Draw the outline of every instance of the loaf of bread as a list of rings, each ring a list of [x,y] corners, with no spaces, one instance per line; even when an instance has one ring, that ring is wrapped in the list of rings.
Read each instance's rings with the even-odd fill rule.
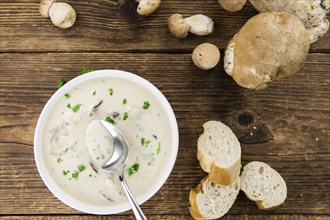
[[[239,177],[241,165],[241,147],[239,142],[235,135],[231,130],[231,129],[219,121],[210,121],[203,125],[204,129],[204,133],[198,138],[197,149],[197,157],[203,170],[209,173],[209,180],[215,183],[223,185],[230,185],[236,181]]]
[[[214,184],[207,176],[201,180],[200,184],[195,188],[191,189],[189,198],[190,202],[190,206],[189,209],[190,213],[194,219],[216,219],[221,217],[227,213],[234,203],[239,192],[240,188],[239,178],[232,184],[227,186],[223,186],[218,184]]]
[[[259,209],[273,209],[281,205],[285,200],[287,196],[287,187],[285,182],[279,173],[263,162],[253,161],[244,166],[240,179],[241,183],[241,189],[246,195],[250,200],[255,201]]]

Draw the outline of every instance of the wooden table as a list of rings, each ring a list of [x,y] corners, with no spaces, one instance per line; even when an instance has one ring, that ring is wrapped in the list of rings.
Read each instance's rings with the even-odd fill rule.
[[[231,13],[222,10],[215,0],[192,1],[164,0],[157,12],[149,17],[138,17],[127,3],[120,6],[115,0],[93,0],[67,1],[75,8],[78,17],[74,27],[65,30],[55,27],[50,20],[41,17],[38,10],[39,0],[1,0],[0,7],[1,84],[0,117],[1,121],[0,188],[1,196],[0,201],[1,219],[134,219],[130,211],[114,216],[92,216],[76,211],[65,205],[52,195],[41,180],[35,165],[33,151],[33,136],[36,123],[43,106],[56,90],[57,79],[63,78],[67,81],[77,76],[80,70],[85,67],[96,69],[119,69],[135,73],[147,79],[159,88],[169,100],[177,117],[180,134],[179,152],[173,172],[166,183],[159,192],[141,207],[150,219],[191,219],[188,210],[189,201],[188,197],[190,188],[196,186],[205,174],[200,167],[196,155],[196,140],[202,132],[202,124],[209,120],[220,120],[229,125],[242,142],[242,164],[257,160],[266,162],[278,171],[286,181],[288,189],[288,196],[283,206],[273,211],[259,211],[254,203],[240,193],[234,205],[224,219],[330,219],[330,74],[330,32],[311,47],[305,66],[289,79],[274,83],[267,89],[256,92],[239,87],[223,70],[223,58],[217,67],[209,71],[203,71],[194,66],[191,59],[191,52],[196,45],[203,42],[213,43],[221,49],[222,54],[228,41],[248,19],[257,13],[248,2],[241,12]],[[177,39],[171,36],[166,26],[167,18],[174,13],[181,13],[185,16],[201,13],[210,16],[215,22],[215,30],[212,35],[204,37],[190,35],[185,39]]]

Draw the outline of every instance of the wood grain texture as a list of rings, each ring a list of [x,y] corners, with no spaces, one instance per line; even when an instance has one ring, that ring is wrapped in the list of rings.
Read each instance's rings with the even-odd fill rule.
[[[191,1],[186,1],[170,0],[162,1],[160,8],[155,13],[148,17],[141,17],[134,15],[135,11],[129,9],[128,4],[120,4],[115,0],[96,0],[92,1],[84,0],[75,1],[71,0],[65,1],[71,4],[77,12],[77,18],[76,22],[72,28],[65,30],[55,27],[51,22],[49,18],[43,18],[39,13],[39,0],[18,0],[12,1],[6,0],[2,0],[0,6],[0,25],[1,30],[0,41],[0,47],[3,52],[71,52],[79,51],[136,52],[152,51],[161,52],[191,52],[198,44],[206,42],[213,43],[222,49],[226,47],[228,41],[242,26],[249,18],[257,14],[257,12],[248,2],[240,12],[232,13],[223,10],[215,0]],[[204,14],[212,18],[215,23],[215,28],[214,33],[208,36],[201,37],[190,34],[186,39],[177,39],[171,36],[167,27],[167,18],[174,13],[179,13],[186,17],[196,14]],[[317,43],[312,45],[311,51],[318,52],[329,51],[330,45],[330,34],[329,32]]]
[[[96,216],[74,215],[58,215],[54,216],[51,215],[47,216],[12,216],[0,217],[0,219],[15,220],[19,219],[32,220],[59,220],[57,219],[64,220],[101,220],[105,219],[118,220],[126,219],[124,220],[134,219],[133,215],[129,217],[127,216],[120,216],[122,215],[114,216]],[[264,219],[271,220],[325,220],[330,219],[326,216],[306,215],[278,215],[274,216],[254,215],[227,215],[221,218],[223,220],[266,220]],[[183,215],[164,215],[162,216],[152,216],[147,219],[154,220],[158,220],[167,219],[165,220],[179,219],[183,220],[188,219],[192,219],[187,216]]]
[[[172,174],[159,192],[141,207],[149,219],[191,219],[188,209],[190,188],[196,186],[206,174],[200,167],[196,155],[196,144],[198,136],[203,132],[202,124],[209,120],[220,120],[229,125],[242,143],[242,165],[254,160],[266,162],[280,173],[286,181],[288,189],[288,197],[283,206],[273,211],[261,211],[241,193],[230,211],[221,219],[256,220],[262,219],[277,220],[321,220],[330,219],[330,32],[311,47],[305,66],[294,75],[285,80],[273,83],[269,88],[261,91],[252,91],[239,87],[223,70],[223,56],[220,64],[211,71],[203,71],[194,66],[190,54],[194,47],[200,43],[208,42],[216,44],[223,51],[228,41],[249,18],[258,13],[248,2],[240,12],[232,13],[224,11],[215,0],[193,1],[164,0],[157,11],[149,17],[139,17],[134,10],[134,1],[120,0],[64,0],[75,8],[78,17],[74,26],[66,30],[55,27],[49,19],[41,17],[38,10],[40,0],[1,0],[0,7],[0,219],[25,219],[29,220],[52,219],[135,219],[130,211],[114,216],[93,216],[76,211],[65,205],[52,195],[41,180],[35,165],[33,151],[33,137],[36,124],[41,111],[47,101],[56,90],[56,83],[59,78],[63,78],[67,81],[77,76],[79,71],[86,66],[96,69],[118,69],[133,72],[147,79],[159,88],[168,99],[174,110],[178,121],[180,136],[179,154]],[[215,23],[214,34],[202,37],[190,34],[186,39],[177,39],[171,36],[167,28],[167,18],[173,13],[180,13],[186,16],[202,13],[211,17]]]
[[[225,219],[266,219],[286,219],[287,214],[294,215],[293,219],[300,219],[300,215],[330,215],[330,173],[329,152],[330,140],[329,115],[330,91],[329,84],[330,54],[315,53],[309,55],[305,66],[297,73],[288,79],[274,83],[268,89],[256,92],[240,88],[224,71],[221,65],[210,71],[199,70],[192,63],[190,54],[122,53],[29,53],[22,54],[9,53],[1,53],[0,58],[1,73],[0,92],[1,151],[0,156],[0,207],[2,215],[11,215],[14,220],[16,215],[81,214],[63,204],[51,194],[40,179],[34,162],[33,149],[33,134],[38,117],[45,103],[56,90],[56,83],[59,78],[69,80],[77,76],[79,71],[86,66],[96,69],[119,69],[133,72],[147,79],[159,88],[169,100],[176,114],[180,131],[180,142],[178,158],[173,171],[163,188],[152,198],[141,206],[147,216],[157,219],[167,216],[180,219],[189,218],[188,205],[188,196],[190,188],[198,184],[201,178],[206,175],[201,169],[196,158],[196,140],[202,132],[202,124],[209,120],[221,120],[230,126],[238,136],[254,133],[254,127],[265,124],[273,136],[273,140],[263,143],[242,145],[242,165],[254,160],[260,160],[266,162],[278,171],[288,183],[288,197],[284,205],[276,210],[267,212],[258,210],[255,204],[249,200],[241,193]],[[129,212],[125,212],[125,218],[133,215]],[[313,219],[313,216],[303,217],[302,219]],[[325,219],[327,217],[320,216],[314,219]],[[244,217],[235,218],[241,215],[248,215]]]

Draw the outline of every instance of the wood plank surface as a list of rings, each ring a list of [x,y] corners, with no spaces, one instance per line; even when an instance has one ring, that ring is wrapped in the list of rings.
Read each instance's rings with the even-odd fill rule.
[[[57,219],[67,220],[86,219],[135,219],[131,211],[112,216],[96,216],[78,212],[65,205],[52,195],[40,178],[34,161],[33,148],[33,137],[36,124],[43,107],[56,89],[57,79],[62,78],[68,81],[77,76],[82,68],[91,67],[95,70],[102,69],[119,69],[135,73],[150,81],[162,91],[172,106],[178,121],[180,140],[178,157],[174,169],[166,183],[159,192],[141,207],[149,219],[191,219],[188,209],[189,203],[189,191],[207,174],[200,168],[196,155],[196,144],[198,136],[203,132],[202,123],[211,120],[220,120],[230,126],[242,144],[242,166],[253,160],[264,161],[277,170],[285,179],[288,189],[288,196],[284,204],[278,209],[270,211],[260,211],[255,204],[240,193],[234,205],[223,219],[232,220],[257,220],[261,219],[278,220],[321,220],[330,219],[330,32],[311,47],[305,66],[294,75],[285,80],[273,83],[267,89],[260,91],[251,91],[240,87],[223,71],[223,56],[217,67],[209,71],[203,71],[195,67],[191,59],[191,52],[196,45],[205,42],[213,43],[221,49],[222,55],[228,41],[242,26],[251,17],[258,13],[248,2],[240,12],[232,13],[224,11],[215,0],[192,1],[164,0],[158,10],[149,17],[138,16],[134,9],[134,0],[78,0],[62,0],[71,4],[77,12],[77,21],[73,27],[65,30],[55,27],[48,18],[42,18],[38,9],[40,0],[1,0],[0,5],[0,219],[52,220]],[[202,37],[190,34],[186,39],[177,39],[171,36],[167,28],[167,18],[173,13],[182,13],[185,17],[201,13],[211,17],[215,23],[214,34]]]
[[[130,9],[129,5],[135,1],[125,0],[97,0],[93,1],[83,0],[75,1],[71,0],[65,1],[71,4],[77,12],[77,20],[73,27],[66,30],[62,30],[54,26],[48,18],[43,18],[39,13],[39,0],[2,0],[0,6],[0,47],[2,52],[46,52],[105,51],[131,52],[136,51],[181,52],[191,52],[196,45],[205,42],[213,43],[222,49],[226,47],[228,41],[250,17],[258,13],[248,2],[240,12],[232,13],[223,10],[215,0],[191,1],[166,0],[162,2],[157,12],[148,17],[139,17],[134,10]],[[201,37],[190,34],[186,39],[177,39],[171,36],[167,27],[167,20],[170,14],[179,13],[186,17],[202,13],[212,18],[215,23],[214,33],[208,36]],[[311,51],[316,52],[330,51],[330,33],[328,32],[320,41],[311,46]],[[121,4],[117,2],[129,2]]]
[[[326,216],[306,215],[278,215],[274,216],[254,215],[227,215],[220,219],[227,220],[266,220],[264,219],[271,220],[326,220],[330,219]],[[109,219],[109,216],[99,216],[69,215],[58,215],[54,216],[50,215],[48,216],[12,216],[0,217],[0,219],[15,220],[24,218],[26,220],[54,220],[58,219],[65,220],[98,220]],[[157,220],[168,219],[166,220],[179,219],[183,220],[186,219],[190,219],[184,215],[164,215],[162,216],[152,216],[147,219],[153,220],[153,219]],[[124,220],[134,219],[134,216],[123,216],[119,215],[117,216],[111,216],[111,220],[119,220],[126,219]]]
[[[242,144],[242,161],[243,165],[253,160],[260,160],[266,162],[278,171],[288,183],[288,198],[283,206],[273,211],[261,211],[241,193],[228,215],[227,219],[236,219],[236,215],[247,215],[238,219],[261,219],[267,215],[274,216],[274,219],[284,219],[287,214],[295,215],[294,219],[298,219],[300,215],[330,215],[330,194],[330,152],[329,105],[330,93],[328,72],[330,65],[330,54],[317,53],[309,54],[306,64],[300,71],[288,79],[274,83],[268,89],[256,92],[244,89],[236,85],[232,79],[225,74],[221,65],[210,71],[199,70],[192,63],[190,54],[124,53],[1,53],[0,111],[1,135],[0,174],[1,214],[7,216],[32,215],[65,214],[83,214],[64,205],[49,192],[38,175],[33,156],[33,134],[38,117],[45,103],[56,90],[56,83],[59,78],[69,80],[77,76],[81,68],[92,67],[96,70],[110,68],[131,71],[147,79],[159,88],[169,100],[176,114],[180,131],[180,142],[178,158],[172,174],[162,189],[141,207],[147,215],[156,219],[166,216],[189,218],[188,205],[188,196],[190,188],[195,186],[205,174],[201,169],[196,158],[196,140],[202,132],[202,124],[209,120],[220,120],[228,124],[240,138],[254,132],[251,138],[242,140],[255,144]],[[125,217],[132,216],[130,212],[125,212]],[[273,140],[265,139],[271,135]]]

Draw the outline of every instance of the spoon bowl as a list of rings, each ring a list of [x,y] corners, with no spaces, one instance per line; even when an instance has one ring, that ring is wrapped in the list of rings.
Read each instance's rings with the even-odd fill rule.
[[[112,172],[118,172],[118,171],[123,174],[124,168],[127,161],[128,154],[129,150],[129,147],[126,139],[119,129],[112,125],[106,121],[98,119],[94,119],[100,121],[100,122],[107,130],[111,135],[113,139],[114,144],[114,148],[113,153],[111,157],[101,168],[104,170]]]
[[[112,137],[113,142],[114,146],[113,147],[113,151],[112,155],[108,161],[101,166],[101,169],[106,170],[104,171],[111,172],[117,174],[120,183],[127,197],[135,216],[137,220],[142,220],[146,219],[143,213],[134,197],[131,192],[125,180],[124,173],[125,167],[127,160],[129,151],[129,147],[128,143],[126,139],[119,129],[118,129],[107,121],[100,119],[94,119],[89,123],[87,127],[94,122],[99,121],[106,129]]]

